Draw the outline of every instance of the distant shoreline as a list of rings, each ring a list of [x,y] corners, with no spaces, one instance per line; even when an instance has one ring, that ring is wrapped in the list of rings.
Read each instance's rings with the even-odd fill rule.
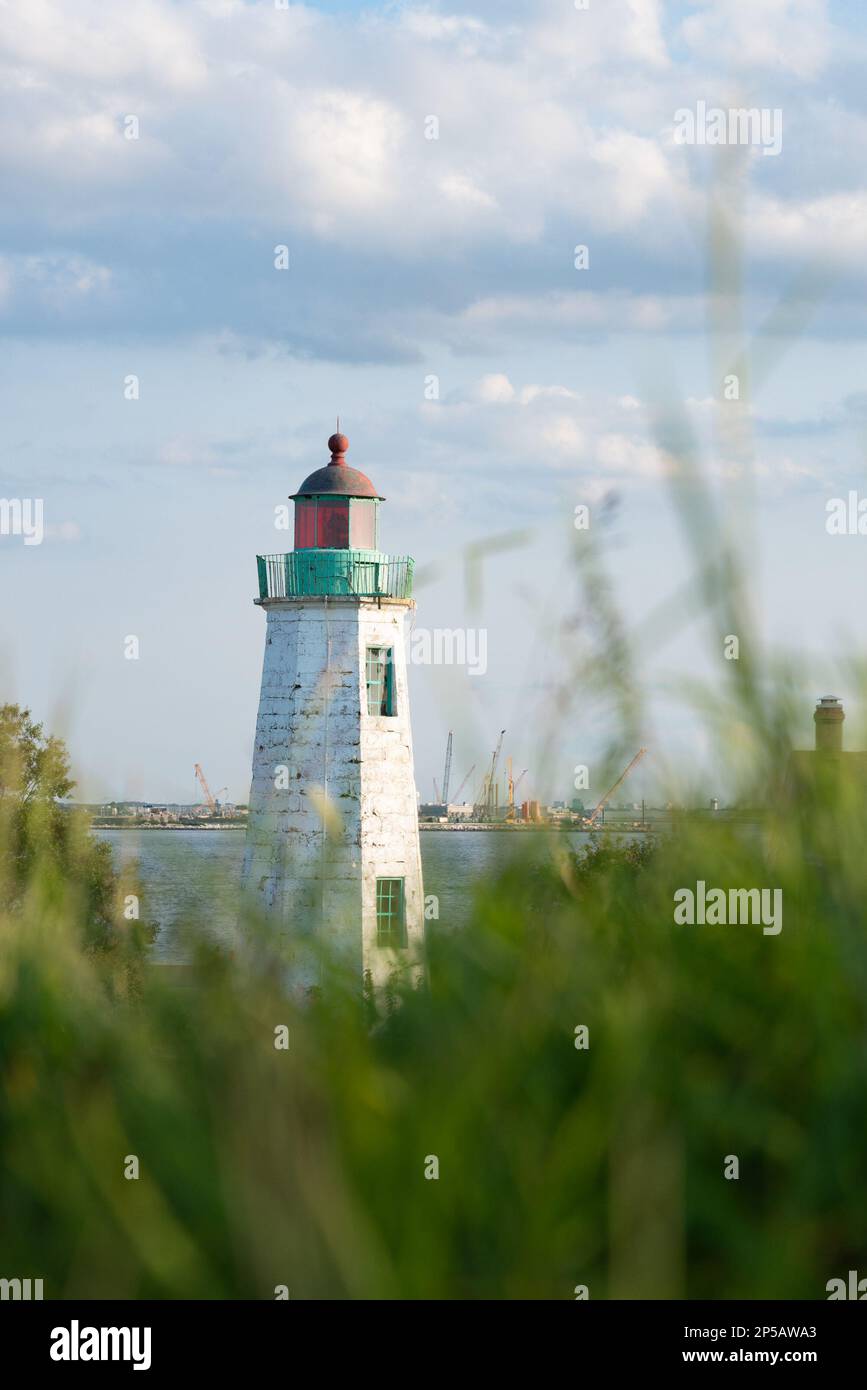
[[[446,825],[419,823],[419,832],[496,832],[512,834],[516,832],[595,833],[651,833],[656,828],[663,828],[669,823],[660,821],[656,826],[626,824],[618,825],[608,824],[590,828],[572,824],[538,823],[520,824],[458,823]],[[131,832],[140,831],[191,831],[246,830],[246,824],[235,822],[222,823],[218,821],[195,824],[164,823],[150,822],[118,824],[112,821],[95,820],[91,822],[91,829]]]
[[[124,823],[119,824],[115,821],[97,818],[90,822],[91,828],[101,830],[135,831],[170,830],[174,831],[227,830],[246,830],[246,822],[218,821],[205,821],[195,824],[172,822],[162,823],[158,822]]]
[[[510,834],[521,832],[568,834],[607,834],[650,835],[672,829],[679,819],[691,819],[690,813],[681,813],[678,817],[653,819],[644,823],[616,822],[605,822],[589,827],[574,823],[548,822],[483,823],[475,822],[459,822],[447,824],[419,822],[419,832],[452,833],[496,832]],[[119,824],[115,821],[102,818],[91,821],[91,829],[131,832],[138,831],[246,831],[246,822],[230,821],[207,821],[191,824],[148,822]],[[761,817],[755,811],[707,818],[706,813],[693,813],[694,817],[731,825],[757,825],[761,823]]]

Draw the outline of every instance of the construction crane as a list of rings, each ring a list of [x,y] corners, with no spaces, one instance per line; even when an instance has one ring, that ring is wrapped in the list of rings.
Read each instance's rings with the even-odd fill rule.
[[[445,762],[445,768],[443,777],[442,800],[444,804],[448,805],[448,800],[450,776],[452,759],[453,739],[453,734],[450,730],[448,734]]]
[[[474,819],[479,821],[486,817],[490,818],[493,814],[496,791],[495,776],[505,731],[501,730],[496,748],[493,754],[490,771],[485,775],[480,792],[480,797],[474,807]]]
[[[439,789],[436,779],[434,777],[433,782],[435,796],[434,799],[435,804],[441,804]]]
[[[498,794],[496,785],[494,780],[502,746],[505,730],[502,730],[493,757],[489,779],[488,796],[489,810],[492,815],[496,809],[498,798]]]
[[[466,785],[475,769],[475,765],[474,763],[461,783],[455,795],[455,803],[460,803],[460,797]]]
[[[211,792],[203,771],[200,765],[196,763],[194,769],[195,775],[201,786],[208,806],[212,814],[217,814],[217,803],[216,799]]]
[[[511,821],[515,819],[515,794],[520,783],[528,770],[524,769],[519,775],[517,779],[513,779],[512,772],[512,760],[510,756],[508,760],[508,805],[507,820]]]
[[[648,750],[642,746],[615,782],[601,799],[591,814],[585,822],[586,827],[591,827],[594,823],[615,791],[625,780],[634,767],[638,764]]]

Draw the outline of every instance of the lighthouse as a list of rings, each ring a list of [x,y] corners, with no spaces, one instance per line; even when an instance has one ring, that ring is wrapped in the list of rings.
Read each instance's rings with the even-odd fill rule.
[[[289,990],[301,994],[321,984],[324,970],[333,965],[376,990],[398,981],[417,983],[423,972],[424,904],[403,625],[412,600],[413,559],[379,550],[380,495],[368,476],[347,464],[348,439],[338,432],[329,439],[330,462],[309,475],[294,494],[294,550],[287,554],[258,556],[259,605],[266,614],[265,650],[253,758],[243,885],[278,937]]]

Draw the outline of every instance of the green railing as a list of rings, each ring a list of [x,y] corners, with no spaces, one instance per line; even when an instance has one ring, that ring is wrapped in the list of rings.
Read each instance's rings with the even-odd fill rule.
[[[321,595],[336,596],[412,598],[413,559],[407,556],[393,557],[374,551],[302,549],[285,554],[257,556],[260,598],[289,598]]]

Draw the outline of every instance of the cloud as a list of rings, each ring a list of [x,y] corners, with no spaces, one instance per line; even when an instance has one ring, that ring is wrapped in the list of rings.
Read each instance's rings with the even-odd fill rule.
[[[702,11],[683,20],[682,36],[694,55],[715,65],[730,65],[735,68],[780,69],[806,79],[816,78],[828,60],[832,43],[825,0],[752,0],[746,5],[740,0],[699,0]]]
[[[55,540],[68,543],[75,543],[82,539],[81,527],[76,521],[66,520],[56,523],[46,523],[44,527],[44,533],[46,540],[54,541]]]
[[[624,23],[602,11],[584,14],[548,2],[506,25],[416,8],[340,21],[299,5],[279,12],[271,4],[199,6],[181,13],[166,0],[107,10],[87,1],[72,15],[58,0],[12,0],[0,46],[0,64],[13,95],[0,107],[9,135],[2,155],[22,209],[39,216],[34,174],[55,189],[77,187],[72,212],[84,226],[108,215],[232,218],[312,233],[348,248],[416,250],[440,245],[444,231],[461,245],[489,235],[516,241],[539,237],[552,211],[573,206],[576,178],[614,218],[645,210],[665,181],[665,155],[611,118],[602,84],[576,104],[571,59],[616,62],[621,69],[659,59],[655,4],[631,0]],[[140,120],[140,139],[126,140],[122,122],[131,113]],[[425,139],[425,119],[433,113],[440,122],[439,140]],[[565,67],[551,71],[550,48],[556,38]]]
[[[439,404],[427,406],[420,413],[426,433],[441,446],[447,439],[455,446],[470,440],[480,453],[496,457],[500,469],[514,470],[516,477],[531,469],[534,477],[555,482],[558,475],[605,478],[607,485],[632,478],[652,479],[662,476],[666,463],[649,437],[642,404],[633,397],[585,396],[559,383],[515,385],[504,373],[486,375]]]
[[[515,394],[514,388],[505,374],[491,374],[482,378],[478,384],[476,390],[477,399],[487,403],[513,401]]]
[[[74,9],[56,0],[13,0],[3,6],[4,16],[2,47],[4,62],[19,79],[36,73],[40,85],[46,86],[53,80],[85,79],[102,87],[132,80],[150,83],[164,89],[197,87],[205,80],[206,66],[195,35],[195,18],[183,19],[175,8],[161,0],[138,0],[134,6],[105,7],[96,0],[79,0]]]
[[[78,255],[47,254],[26,256],[21,263],[21,278],[32,282],[39,286],[44,295],[60,303],[69,298],[89,296],[107,290],[112,278],[110,269],[92,262]]]
[[[112,289],[113,274],[110,268],[96,263],[77,253],[48,252],[0,258],[0,320],[6,312],[32,315],[46,311],[58,320],[68,313],[75,313],[84,302],[103,301]]]
[[[599,292],[585,290],[548,292],[540,294],[506,294],[479,299],[464,309],[450,323],[442,326],[443,335],[454,338],[464,334],[481,338],[506,330],[522,334],[545,335],[573,330],[580,333],[627,331],[656,333],[698,327],[706,313],[707,301],[698,295],[637,295],[624,291]]]
[[[619,433],[606,433],[599,438],[595,451],[595,459],[602,469],[620,479],[635,477],[657,480],[674,468],[673,461],[654,444],[643,438]]]
[[[459,481],[469,456],[496,461],[497,493],[504,512],[529,505],[525,479],[532,478],[535,490],[550,503],[565,489],[601,495],[613,489],[657,488],[679,469],[678,457],[656,436],[653,400],[603,391],[581,392],[556,382],[542,383],[519,382],[504,373],[491,373],[456,389],[440,402],[423,405],[414,423],[395,422],[395,433],[400,438],[409,431],[416,438],[419,475],[435,474],[441,485],[451,473]],[[721,483],[752,471],[764,491],[774,496],[783,491],[826,484],[840,470],[839,449],[817,453],[815,429],[778,428],[775,420],[758,416],[747,406],[747,420],[752,426],[754,441],[741,458],[726,455],[723,404],[720,398],[686,396],[680,406],[706,477]],[[828,428],[860,418],[863,402],[857,397],[847,397],[826,421]]]
[[[793,262],[820,263],[829,268],[844,262],[850,271],[857,271],[860,279],[865,273],[864,244],[867,237],[867,188],[812,199],[783,199],[766,197],[755,199],[748,214],[745,240],[749,246],[763,255],[783,257]]]
[[[402,28],[413,37],[425,41],[458,43],[464,54],[474,54],[483,41],[487,46],[496,42],[496,31],[475,17],[458,15],[444,15],[428,9],[408,9],[401,13],[399,22]]]
[[[459,353],[489,350],[518,335],[680,332],[702,323],[704,288],[699,272],[710,153],[673,146],[672,117],[690,92],[707,94],[709,67],[732,59],[796,84],[844,48],[822,5],[793,0],[703,6],[682,24],[676,59],[658,0],[631,0],[579,10],[561,0],[482,0],[468,15],[415,4],[332,15],[309,6],[217,0],[181,8],[165,0],[109,8],[87,0],[70,9],[59,0],[10,0],[0,38],[0,118],[7,134],[0,151],[8,252],[0,298],[5,331],[107,331],[224,336],[250,352],[268,349],[343,362],[420,362],[433,342]],[[813,106],[786,128],[786,151],[797,141],[797,160],[760,160],[743,239],[769,290],[815,246],[828,248],[859,276],[866,200],[858,172],[867,149],[867,124],[816,87]],[[580,284],[571,260],[576,243],[590,246],[590,269]],[[272,262],[276,244],[290,246],[291,267],[281,280]],[[139,120],[139,139],[125,139],[125,119]],[[439,122],[438,138],[428,140],[430,116]]]

